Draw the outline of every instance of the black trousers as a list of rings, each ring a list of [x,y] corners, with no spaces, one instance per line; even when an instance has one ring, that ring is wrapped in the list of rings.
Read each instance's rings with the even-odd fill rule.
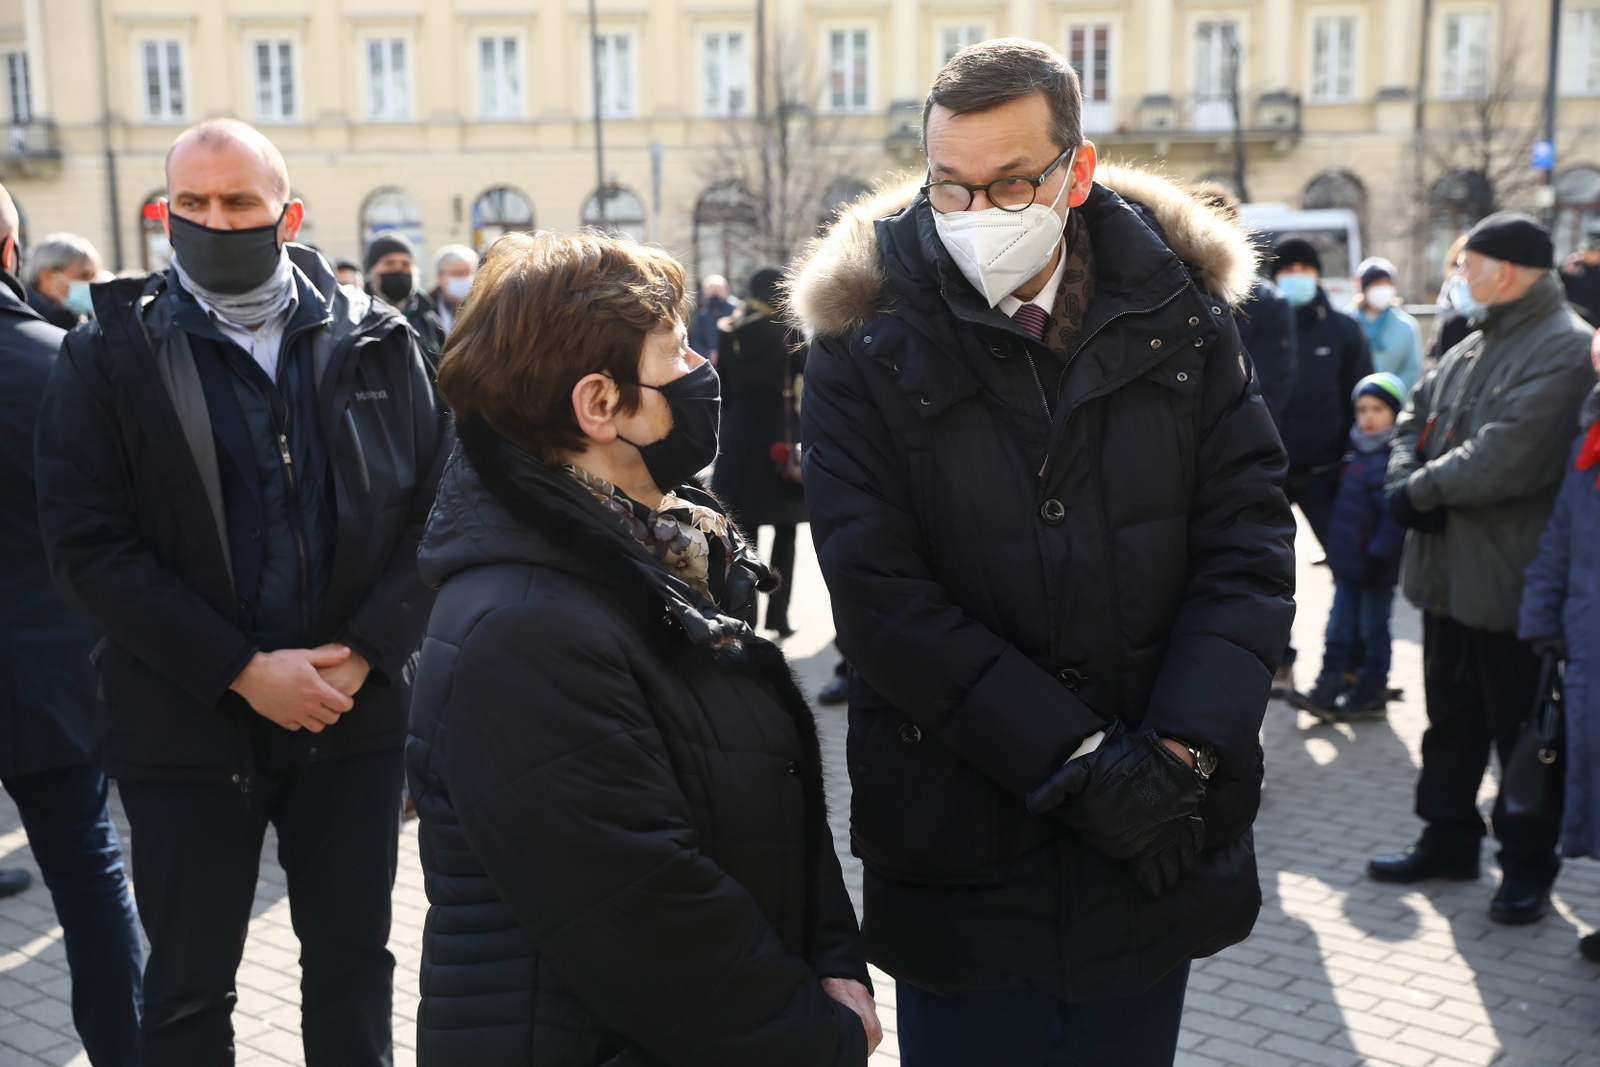
[[[1130,998],[1069,1004],[1034,989],[1004,989],[950,997],[940,996],[901,981],[896,988],[901,1063],[907,1067],[1170,1067],[1174,1062],[1190,965],[1185,961],[1143,994]]]
[[[402,752],[392,750],[311,764],[295,761],[257,768],[245,793],[238,785],[118,783],[130,827],[134,889],[151,950],[145,973],[141,1046],[143,1067],[228,1067],[234,1063],[232,1012],[237,999],[235,981],[255,897],[264,833],[269,822],[278,830],[278,859],[287,876],[292,924],[301,946],[302,1033],[306,1067],[389,1067],[393,1060],[391,1022],[394,959],[387,947],[397,860],[403,765]]]
[[[1534,705],[1541,664],[1528,645],[1511,634],[1478,631],[1444,616],[1424,613],[1424,671],[1429,726],[1422,740],[1422,767],[1416,794],[1416,814],[1425,821],[1424,843],[1448,855],[1476,857],[1485,828],[1476,800],[1492,747],[1497,751],[1503,767]],[[1492,813],[1493,831],[1500,844],[1499,861],[1505,874],[1550,886],[1558,871],[1559,821],[1509,816],[1498,797]]]
[[[1326,553],[1329,527],[1340,480],[1341,466],[1336,464],[1330,469],[1291,468],[1286,478],[1285,491],[1289,503],[1299,507],[1318,542]],[[1298,653],[1290,643],[1279,663],[1284,666],[1294,664]]]
[[[793,577],[796,555],[797,524],[792,524],[774,525],[774,536],[771,560],[771,566],[782,579],[781,586],[768,597],[765,619],[766,629],[784,629],[788,627],[788,610],[792,595]]]

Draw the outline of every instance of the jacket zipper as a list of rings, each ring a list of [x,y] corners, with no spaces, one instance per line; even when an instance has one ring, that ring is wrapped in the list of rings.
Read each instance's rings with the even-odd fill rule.
[[[286,411],[278,438],[281,459],[286,477],[290,516],[298,561],[298,580],[303,640],[311,640],[309,553],[305,540],[301,520],[298,482],[288,441],[288,415]]]

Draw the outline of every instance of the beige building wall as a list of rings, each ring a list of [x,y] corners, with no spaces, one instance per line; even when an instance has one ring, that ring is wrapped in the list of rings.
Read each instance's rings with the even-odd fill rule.
[[[31,237],[62,228],[82,233],[128,269],[149,261],[140,208],[163,188],[162,155],[180,128],[207,117],[232,116],[259,123],[282,148],[310,221],[309,238],[332,254],[359,255],[366,230],[362,209],[378,190],[399,189],[412,199],[425,253],[447,242],[474,243],[473,205],[487,190],[510,186],[531,202],[536,226],[573,229],[596,186],[588,6],[572,0],[0,0],[0,52],[9,96],[0,111],[13,124],[0,152],[0,176],[20,205]],[[1184,179],[1235,176],[1228,62],[1236,51],[1248,196],[1299,205],[1316,179],[1338,170],[1358,178],[1368,248],[1407,264],[1428,252],[1429,188],[1449,169],[1489,171],[1495,203],[1532,209],[1539,195],[1523,154],[1540,127],[1549,30],[1547,5],[1519,0],[1436,0],[1427,28],[1419,0],[764,0],[769,74],[787,81],[815,118],[804,152],[827,159],[831,175],[864,184],[922,164],[914,145],[915,109],[950,45],[1001,35],[1031,36],[1070,52],[1087,74],[1086,129],[1106,158],[1155,166]],[[605,179],[633,193],[644,209],[635,231],[698,265],[695,208],[705,190],[749,160],[750,120],[706,114],[705,36],[742,34],[747,111],[754,106],[755,0],[599,0],[599,32],[624,39],[631,67],[632,115],[605,120]],[[1564,70],[1557,176],[1575,173],[1561,220],[1571,243],[1599,214],[1600,152],[1600,71]],[[371,41],[403,42],[407,82],[402,108],[390,121],[372,115],[369,47]],[[259,41],[288,42],[295,105],[288,117],[260,113],[254,49]],[[504,117],[487,117],[481,40],[513,40],[517,106]],[[177,55],[183,100],[176,114],[150,114],[145,48]],[[1566,0],[1574,64],[1600,53],[1600,0]],[[846,115],[831,116],[830,53],[837,40],[847,44]],[[1482,85],[1461,86],[1463,56],[1478,56]],[[26,57],[27,101],[18,104],[18,54]],[[1420,112],[1415,95],[1423,54],[1429,68]],[[1426,131],[1419,169],[1415,120],[1421,113]],[[1598,168],[1590,191],[1578,166]],[[1443,98],[1476,94],[1494,105]]]

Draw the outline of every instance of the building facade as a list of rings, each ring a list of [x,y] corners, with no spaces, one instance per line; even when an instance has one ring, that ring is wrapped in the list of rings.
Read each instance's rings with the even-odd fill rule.
[[[1221,180],[1253,200],[1356,210],[1367,248],[1398,261],[1418,291],[1437,279],[1436,257],[1455,232],[1494,207],[1552,208],[1564,250],[1600,231],[1600,0],[1566,0],[1560,35],[1559,117],[1553,192],[1542,192],[1527,151],[1541,134],[1550,27],[1548,0],[1030,0],[597,0],[597,23],[577,0],[0,0],[0,41],[8,87],[0,170],[33,239],[58,229],[83,233],[121,270],[162,266],[167,252],[150,207],[163,191],[163,154],[183,126],[226,115],[259,124],[283,150],[308,219],[306,238],[332,254],[357,256],[376,231],[399,228],[427,252],[451,241],[484,247],[505,230],[603,224],[665,245],[699,273],[733,276],[792,253],[843,200],[897,172],[920,172],[917,108],[935,72],[960,46],[1007,34],[1047,41],[1067,55],[1083,76],[1085,132],[1109,159],[1155,166],[1179,178]]]

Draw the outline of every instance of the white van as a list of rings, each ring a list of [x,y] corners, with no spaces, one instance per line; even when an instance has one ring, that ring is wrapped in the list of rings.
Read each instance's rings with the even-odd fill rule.
[[[1342,208],[1296,210],[1283,203],[1261,202],[1239,205],[1240,223],[1256,233],[1256,239],[1265,253],[1283,239],[1297,237],[1307,240],[1317,249],[1322,261],[1322,284],[1334,309],[1348,309],[1352,298],[1352,273],[1363,258],[1358,218],[1353,210]]]

